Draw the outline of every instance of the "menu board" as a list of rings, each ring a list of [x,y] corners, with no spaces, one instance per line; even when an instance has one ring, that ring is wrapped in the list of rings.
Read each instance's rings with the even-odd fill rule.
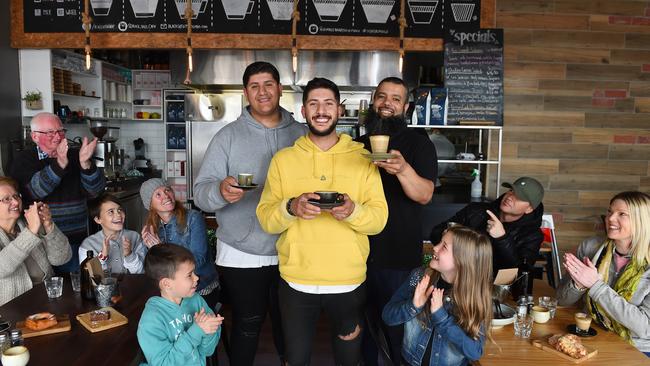
[[[483,29],[471,31],[462,31],[450,29],[445,35],[444,67],[445,71],[445,85],[448,89],[448,124],[458,124],[462,121],[475,121],[492,122],[496,125],[503,125],[503,29]]]
[[[186,4],[190,4],[193,11],[192,32],[217,33],[272,34],[291,34],[291,21],[293,9],[293,0],[90,0],[90,15],[93,19],[92,32],[141,32],[174,33],[187,31],[184,16]],[[298,7],[300,18],[297,33],[307,35],[382,36],[399,37],[400,0],[299,0]],[[406,37],[440,38],[449,27],[479,29],[481,0],[406,0],[405,15],[408,26],[405,31]],[[83,0],[24,0],[24,33],[82,32]]]

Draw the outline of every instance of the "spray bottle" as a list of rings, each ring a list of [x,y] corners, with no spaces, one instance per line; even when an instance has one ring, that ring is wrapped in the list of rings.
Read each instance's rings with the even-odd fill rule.
[[[482,193],[482,184],[480,178],[480,171],[477,169],[473,169],[472,176],[474,176],[475,177],[471,185],[471,192],[470,194],[472,201],[476,200],[480,200]]]

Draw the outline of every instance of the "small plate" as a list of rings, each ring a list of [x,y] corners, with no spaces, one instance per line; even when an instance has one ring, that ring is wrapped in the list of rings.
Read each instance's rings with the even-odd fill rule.
[[[238,185],[231,185],[232,187],[241,189],[245,191],[250,190],[256,189],[258,186],[258,184],[254,184],[254,183],[251,185],[246,185],[242,186]]]
[[[336,201],[333,203],[320,203],[319,201],[311,199],[307,202],[318,207],[322,209],[329,209],[340,206],[344,204],[344,201]]]
[[[364,153],[363,156],[371,160],[372,161],[385,161],[389,159],[392,159],[397,157],[397,155],[388,153]]]
[[[515,310],[511,307],[505,304],[500,304],[501,311],[505,318],[496,318],[496,307],[493,303],[493,308],[494,316],[492,320],[492,328],[497,329],[509,324],[513,324],[515,317]]]
[[[570,333],[577,335],[581,337],[592,337],[596,335],[597,335],[597,331],[593,328],[591,326],[587,333],[580,332],[577,330],[577,326],[575,324],[571,324],[567,326],[567,331]]]

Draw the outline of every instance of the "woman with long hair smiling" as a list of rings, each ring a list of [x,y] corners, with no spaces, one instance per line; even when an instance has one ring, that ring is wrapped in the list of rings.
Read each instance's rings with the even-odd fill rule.
[[[603,243],[593,240],[587,240],[578,247],[576,255],[565,253],[563,265],[568,275],[563,281],[557,292],[559,304],[565,306],[573,304],[583,299],[587,313],[597,322],[606,329],[614,332],[650,357],[650,271],[650,195],[636,191],[620,192],[611,199],[605,222],[607,238]]]

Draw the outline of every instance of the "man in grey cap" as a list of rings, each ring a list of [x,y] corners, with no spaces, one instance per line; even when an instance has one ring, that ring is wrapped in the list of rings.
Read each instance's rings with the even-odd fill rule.
[[[543,235],[540,229],[544,208],[542,203],[544,192],[544,188],[536,179],[528,177],[522,177],[511,183],[503,183],[502,186],[511,189],[492,202],[484,202],[471,203],[447,220],[436,226],[432,231],[430,238],[434,245],[438,243],[449,222],[459,224],[472,228],[489,236],[493,249],[493,263],[494,273],[501,269],[518,267],[520,271],[525,270],[531,271],[543,240]]]

